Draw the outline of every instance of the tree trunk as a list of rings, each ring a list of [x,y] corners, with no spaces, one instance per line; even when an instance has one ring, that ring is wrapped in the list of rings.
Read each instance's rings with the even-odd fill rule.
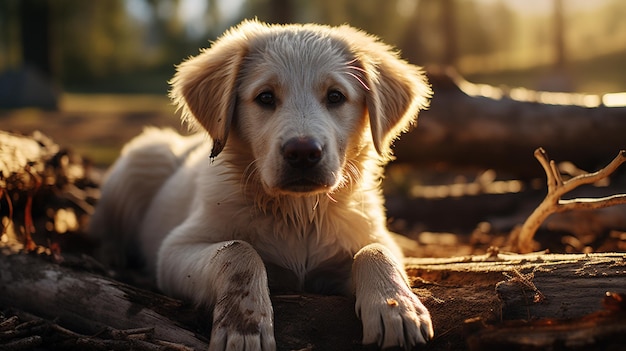
[[[20,14],[22,53],[24,63],[38,70],[47,77],[50,78],[54,75],[53,65],[52,44],[51,5],[49,0],[20,0]]]

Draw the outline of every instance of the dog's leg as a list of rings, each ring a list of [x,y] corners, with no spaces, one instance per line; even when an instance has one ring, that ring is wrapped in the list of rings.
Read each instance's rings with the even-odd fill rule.
[[[378,344],[380,348],[401,347],[408,350],[419,344],[423,344],[433,336],[433,328],[429,312],[407,285],[407,277],[400,263],[396,262],[387,248],[379,244],[370,244],[362,249],[355,255],[352,272],[356,298],[356,311],[363,324],[363,345]]]
[[[246,241],[232,241],[210,244],[199,242],[190,242],[189,236],[174,234],[165,240],[160,251],[158,273],[160,288],[170,294],[190,299],[200,305],[213,306],[213,323],[209,351],[234,350],[259,351],[272,351],[276,349],[273,328],[273,312],[269,295],[266,272],[260,256]]]

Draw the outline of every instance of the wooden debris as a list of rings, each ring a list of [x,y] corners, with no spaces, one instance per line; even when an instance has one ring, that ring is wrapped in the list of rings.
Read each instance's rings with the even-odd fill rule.
[[[576,210],[592,210],[626,203],[626,194],[619,194],[601,198],[579,198],[568,200],[561,199],[564,195],[582,185],[594,183],[611,175],[622,163],[626,162],[626,150],[621,150],[609,165],[597,172],[580,174],[568,180],[564,181],[554,161],[549,159],[546,151],[542,148],[537,148],[534,154],[542,166],[547,176],[548,193],[545,198],[526,220],[522,226],[511,233],[511,250],[523,253],[531,252],[537,249],[533,240],[535,233],[548,216],[554,213]]]
[[[547,318],[528,321],[524,320],[508,321],[498,324],[490,324],[478,319],[466,321],[466,329],[468,333],[468,350],[496,350],[500,349],[519,350],[620,350],[626,342],[626,310],[622,306],[618,309],[614,308],[588,314],[582,317],[565,319]],[[608,292],[603,300],[619,300],[618,305],[623,301],[625,295],[612,292]],[[610,307],[615,307],[614,302],[609,302]],[[600,301],[602,296],[593,296]]]
[[[601,256],[589,255],[566,255],[567,260],[556,263],[545,262],[530,268],[513,270],[514,274],[509,274],[506,279],[496,285],[495,290],[502,303],[502,319],[507,320],[534,320],[546,318],[579,318],[603,309],[602,300],[607,291],[619,291],[626,287],[626,254],[605,254]]]
[[[436,337],[433,341],[433,350],[504,350],[618,350],[624,344],[626,328],[626,307],[624,295],[626,284],[626,254],[620,253],[586,254],[552,254],[540,253],[524,254],[492,253],[486,255],[451,258],[415,258],[407,259],[409,277],[422,277],[431,294],[443,301],[433,304],[431,299],[425,300],[434,320]],[[451,341],[460,338],[464,343],[451,346],[441,339]],[[488,303],[496,294],[500,303]]]
[[[98,185],[92,179],[92,171],[87,162],[69,150],[61,148],[49,138],[40,133],[26,136],[0,131],[0,246],[3,250],[15,252],[20,250],[42,252],[55,255],[58,259],[62,259],[59,242],[64,240],[61,234],[82,232],[98,195]]]
[[[15,314],[9,317],[0,316],[0,323],[17,320],[21,323],[10,330],[0,331],[0,349],[9,351],[14,350],[28,350],[43,347],[47,349],[72,349],[77,350],[86,348],[93,351],[124,350],[131,349],[143,351],[193,351],[194,349],[183,345],[159,340],[154,338],[154,328],[119,330],[108,327],[101,331],[92,335],[80,334],[65,328],[55,322],[43,319],[21,311],[9,310],[7,314]]]

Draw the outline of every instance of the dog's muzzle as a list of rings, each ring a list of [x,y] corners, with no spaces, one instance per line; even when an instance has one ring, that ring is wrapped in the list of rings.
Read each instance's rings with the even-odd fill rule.
[[[304,169],[308,169],[313,167],[319,163],[323,156],[323,149],[321,143],[315,139],[308,137],[296,137],[288,140],[282,147],[282,153],[283,157],[292,168],[301,170]]]
[[[321,162],[324,157],[324,149],[322,143],[311,137],[296,137],[288,140],[281,147],[282,156],[286,163],[280,187],[284,190],[291,192],[304,193],[324,191],[331,187],[334,181],[320,166]]]

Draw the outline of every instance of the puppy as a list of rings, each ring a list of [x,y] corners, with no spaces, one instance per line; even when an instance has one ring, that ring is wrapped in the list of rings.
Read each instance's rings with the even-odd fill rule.
[[[391,142],[416,121],[418,110],[427,106],[431,91],[420,69],[401,60],[393,49],[372,36],[348,26],[294,25],[277,26],[247,20],[224,34],[208,49],[180,64],[171,83],[171,97],[182,113],[183,120],[198,126],[202,132],[185,138],[170,130],[149,129],[128,144],[112,168],[102,190],[102,196],[91,223],[92,232],[103,239],[103,256],[120,265],[139,250],[143,262],[155,275],[162,292],[213,308],[210,350],[275,350],[270,289],[331,294],[355,294],[356,312],[363,324],[363,344],[410,349],[434,336],[429,312],[411,291],[403,268],[403,255],[387,231],[380,183],[383,165],[391,159]]]

